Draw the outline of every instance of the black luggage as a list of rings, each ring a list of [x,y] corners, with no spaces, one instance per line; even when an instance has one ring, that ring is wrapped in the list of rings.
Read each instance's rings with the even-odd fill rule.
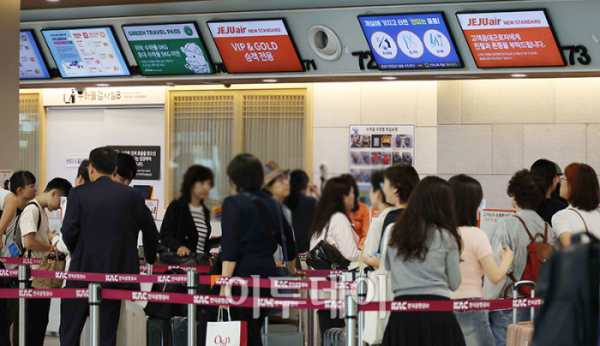
[[[187,306],[183,304],[162,303],[154,302],[148,302],[147,306],[144,308],[145,314],[151,318],[159,318],[164,320],[168,320],[174,316],[185,316],[187,313]],[[187,293],[187,289],[185,284],[175,283],[154,283],[152,287],[152,292],[175,293]],[[165,272],[164,275],[186,275],[185,271],[181,269],[172,269]]]
[[[324,338],[323,343],[324,346],[344,346],[346,343],[346,328],[331,328],[326,330],[324,334]]]
[[[147,342],[147,346],[173,346],[172,342],[171,331],[171,327],[169,321],[164,319],[156,318],[147,318],[147,328],[146,332]]]
[[[170,328],[172,333],[171,338],[171,346],[183,346],[187,345],[188,333],[187,329],[188,325],[187,317],[176,316],[170,319]],[[197,336],[197,345],[202,346],[206,344],[206,340],[207,322],[212,321],[209,313],[203,310],[198,309],[197,312],[196,330]]]

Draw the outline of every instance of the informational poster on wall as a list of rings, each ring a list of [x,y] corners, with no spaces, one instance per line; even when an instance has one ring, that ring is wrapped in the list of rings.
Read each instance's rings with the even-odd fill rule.
[[[456,13],[478,68],[507,67],[554,66],[565,66],[565,61],[544,10],[536,10],[532,11],[525,11],[482,13]]]
[[[393,164],[400,163],[406,163],[414,166],[415,160],[414,153],[415,129],[415,125],[350,125],[349,130],[349,172],[354,177],[361,187],[366,189],[370,183],[371,179],[371,175],[373,171],[384,170]]]
[[[489,209],[485,209],[479,212],[479,228],[482,230],[490,237],[498,221],[505,217],[516,214],[516,210],[505,210]]]
[[[137,174],[135,178],[137,180],[160,180],[161,159],[160,154],[161,150],[160,146],[108,146],[118,152],[128,154],[133,156],[137,165]]]
[[[220,22],[211,22],[207,23],[227,70],[230,73],[287,72],[302,72],[304,69],[286,25],[284,19],[275,19],[271,20],[240,21]]]
[[[9,180],[13,173],[13,171],[11,170],[1,170],[0,168],[0,188],[3,188],[5,184],[6,181]]]
[[[122,26],[130,46],[143,75],[171,75],[194,74],[209,74],[213,72],[209,57],[194,23],[184,23],[182,24],[148,25],[140,26]]]

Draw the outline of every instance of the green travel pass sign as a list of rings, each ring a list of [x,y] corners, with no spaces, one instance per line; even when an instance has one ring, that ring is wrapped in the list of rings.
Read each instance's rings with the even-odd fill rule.
[[[122,26],[135,58],[143,75],[174,75],[197,74],[210,74],[214,72],[204,45],[193,23],[185,23],[181,24],[174,24]]]

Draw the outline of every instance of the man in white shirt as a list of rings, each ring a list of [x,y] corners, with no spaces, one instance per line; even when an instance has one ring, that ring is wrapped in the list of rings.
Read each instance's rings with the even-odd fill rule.
[[[26,206],[21,215],[19,221],[19,227],[21,231],[24,257],[37,258],[42,258],[48,254],[52,247],[51,243],[57,232],[50,232],[48,218],[44,210],[54,211],[60,208],[61,197],[66,197],[73,186],[67,180],[60,178],[55,178],[48,183],[45,191]],[[26,303],[26,345],[31,346],[43,346],[47,324],[49,319],[50,299],[28,299]],[[13,335],[17,335],[18,330],[18,326],[14,326]],[[32,269],[39,269],[39,266],[32,266]]]

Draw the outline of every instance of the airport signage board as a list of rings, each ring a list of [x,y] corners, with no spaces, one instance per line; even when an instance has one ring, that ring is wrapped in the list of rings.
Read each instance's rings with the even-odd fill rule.
[[[268,20],[236,21],[218,22],[207,22],[208,26],[228,73],[255,73],[278,72],[304,72],[304,67],[283,19],[270,19]]]
[[[194,23],[184,23],[180,24],[142,25],[123,26],[124,32],[134,56],[143,75],[176,75],[199,74],[212,74],[213,70],[208,54]]]
[[[424,13],[417,14],[377,15],[359,16],[358,18],[370,48],[380,70],[438,69],[443,68],[459,68],[464,67],[457,51],[451,34],[447,26],[443,13]]]
[[[479,68],[509,67],[530,67],[565,66],[565,61],[556,38],[545,11],[541,10],[531,10],[527,11],[501,12],[467,13],[460,13],[456,14],[475,61]]]
[[[94,28],[41,30],[57,66],[63,78],[92,77],[123,76],[130,75],[129,69],[124,59],[121,51],[110,27],[98,27]]]
[[[33,35],[33,31],[20,31],[20,59],[19,63],[20,79],[51,79],[47,66],[39,49],[39,47]]]

